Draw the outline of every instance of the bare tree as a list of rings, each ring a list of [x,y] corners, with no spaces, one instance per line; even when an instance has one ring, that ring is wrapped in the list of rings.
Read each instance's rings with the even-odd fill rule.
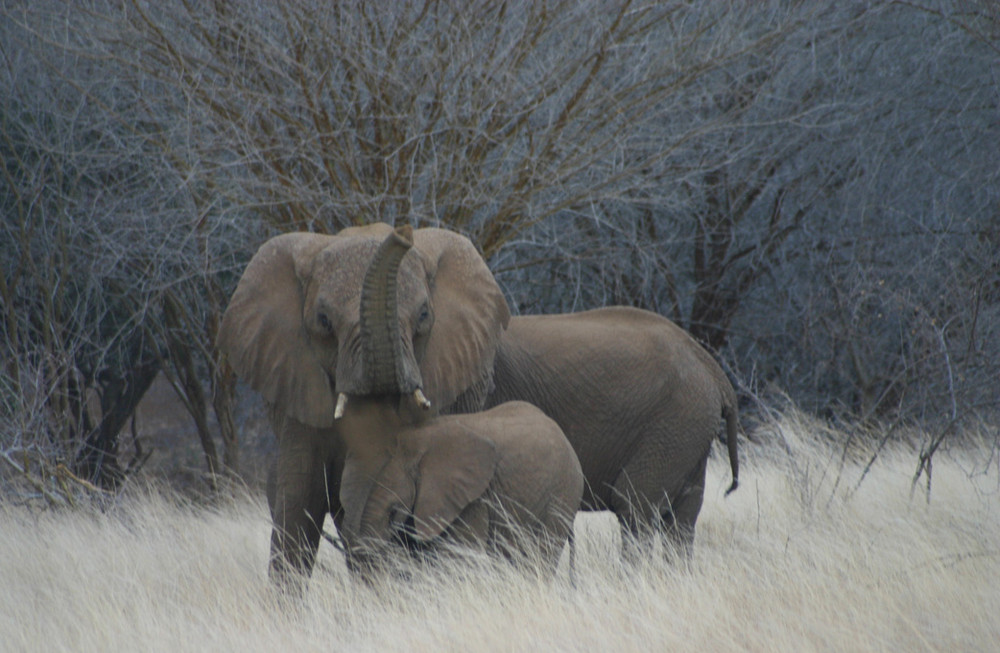
[[[219,316],[244,264],[264,237],[292,229],[326,232],[373,220],[447,226],[475,239],[519,312],[548,312],[627,303],[671,316],[726,358],[754,393],[773,383],[810,409],[871,419],[960,417],[964,410],[995,410],[1000,300],[997,69],[1000,35],[996,11],[990,3],[892,2],[639,3],[627,0],[375,3],[299,0],[277,3],[91,0],[85,4],[9,2],[2,9],[3,278],[5,450],[24,451],[42,440],[72,449],[77,472],[99,481],[116,477],[118,431],[154,370],[167,374],[193,417],[211,476],[239,468],[234,377],[213,346]],[[88,395],[102,405],[86,411]]]
[[[118,435],[159,368],[155,344],[144,334],[150,280],[143,275],[163,257],[156,249],[167,244],[146,229],[152,224],[141,216],[145,185],[158,183],[151,171],[138,164],[142,154],[141,144],[128,141],[117,121],[90,105],[78,89],[58,81],[58,76],[75,68],[73,62],[61,57],[38,59],[41,44],[5,23],[0,120],[0,200],[3,216],[0,226],[2,325],[4,347],[4,409],[2,448],[6,460],[27,474],[35,460],[37,486],[52,497],[59,467],[73,478],[107,487],[116,486],[125,472],[118,462]],[[100,80],[75,76],[77,86],[87,86],[90,93],[101,93]]]
[[[764,385],[775,384],[812,409],[870,419],[876,417],[933,419],[956,408],[996,410],[992,337],[996,305],[997,182],[997,149],[991,146],[997,127],[997,14],[983,7],[898,3],[807,3],[782,7],[784,31],[768,51],[757,48],[702,77],[681,94],[691,111],[673,111],[663,129],[701,133],[640,173],[646,185],[629,197],[596,203],[557,224],[540,225],[513,245],[495,264],[521,311],[573,310],[612,302],[643,306],[672,316],[717,351],[729,345],[728,360]],[[755,8],[741,17],[739,34],[751,33],[776,16]]]
[[[238,265],[236,255],[248,246],[238,230],[225,231],[232,215],[223,210],[210,222],[199,212],[186,183],[138,120],[141,95],[130,92],[129,70],[92,59],[58,12],[74,11],[54,5],[50,15],[38,4],[4,7],[0,115],[0,263],[0,308],[4,350],[2,450],[9,467],[51,498],[73,494],[55,487],[66,477],[80,480],[69,488],[114,488],[145,459],[141,443],[134,443],[135,458],[121,461],[120,436],[157,373],[167,371],[185,397],[201,434],[210,478],[237,465],[233,421],[218,420],[227,454],[220,463],[205,415],[207,399],[202,384],[213,372],[196,355],[215,356],[206,323],[224,304],[220,275]],[[232,397],[232,377],[218,382],[210,400],[223,411]]]
[[[427,2],[408,5],[322,3],[300,0],[279,5],[148,3],[135,1],[122,6],[96,6],[83,28],[73,33],[75,52],[114,67],[134,99],[127,116],[143,125],[143,135],[184,183],[184,190],[199,216],[195,239],[206,258],[198,285],[209,301],[176,301],[168,295],[163,325],[190,338],[167,340],[176,383],[194,416],[212,466],[211,437],[197,408],[205,403],[188,350],[197,354],[212,384],[211,395],[228,399],[215,407],[228,451],[235,449],[231,415],[232,376],[210,345],[227,290],[213,274],[224,269],[212,256],[220,232],[219,211],[238,218],[246,231],[301,229],[328,231],[374,219],[444,225],[471,235],[488,258],[533,227],[600,204],[625,202],[660,182],[642,171],[662,168],[670,153],[721,127],[714,121],[687,121],[681,129],[666,129],[672,112],[686,109],[686,95],[728,65],[753,55],[764,57],[800,18],[790,13],[741,33],[747,15],[668,6],[566,1],[506,3]],[[190,305],[202,307],[194,313],[175,309]]]

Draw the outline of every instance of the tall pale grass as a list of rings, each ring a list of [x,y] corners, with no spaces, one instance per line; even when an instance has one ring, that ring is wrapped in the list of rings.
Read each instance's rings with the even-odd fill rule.
[[[1000,641],[1000,482],[996,452],[972,439],[960,449],[938,453],[929,503],[923,492],[910,493],[916,454],[904,449],[884,451],[862,481],[865,453],[824,447],[824,427],[795,414],[775,421],[762,432],[765,444],[749,445],[740,491],[724,499],[728,471],[722,456],[713,461],[693,561],[672,565],[656,554],[625,566],[619,561],[617,528],[609,514],[578,515],[575,583],[570,582],[566,557],[552,582],[476,556],[441,569],[417,570],[409,582],[368,587],[350,582],[338,551],[324,541],[306,599],[299,602],[284,601],[268,592],[265,573],[269,528],[265,505],[257,496],[214,509],[186,507],[165,493],[148,492],[103,511],[35,511],[10,505],[0,508],[0,648],[6,651],[269,651],[296,650],[403,651],[923,651],[993,651]]]

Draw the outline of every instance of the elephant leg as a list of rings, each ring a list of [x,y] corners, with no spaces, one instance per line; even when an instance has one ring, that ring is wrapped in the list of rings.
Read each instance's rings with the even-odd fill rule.
[[[673,499],[670,506],[673,518],[666,531],[668,539],[680,555],[689,560],[692,556],[696,522],[703,503],[707,462],[707,454],[699,462],[686,481],[680,492]]]
[[[667,542],[673,545],[673,551],[684,557],[690,557],[693,545],[695,524],[702,505],[708,452],[699,460],[681,484],[677,481],[669,482],[669,471],[654,463],[665,458],[657,455],[639,455],[622,471],[614,485],[611,507],[618,517],[622,533],[623,556],[626,560],[635,558],[639,549],[652,542],[659,535],[666,535]]]
[[[512,506],[506,506],[493,511],[490,519],[488,540],[494,553],[502,556],[516,566],[527,571],[538,572],[547,577],[554,576],[561,553],[567,540],[572,537],[572,514],[568,516],[563,512],[548,516],[544,521],[537,516]]]
[[[619,521],[621,533],[623,559],[627,562],[636,562],[642,548],[652,539],[652,535],[660,529],[658,522],[661,518],[658,507],[660,494],[651,493],[637,480],[641,477],[626,470],[622,471],[614,483],[610,506]]]
[[[554,525],[539,532],[535,541],[536,558],[543,575],[548,578],[553,578],[556,573],[562,553],[568,544],[569,550],[569,574],[571,582],[575,583],[575,549],[573,515],[568,516],[561,514],[553,518],[557,520]]]
[[[325,517],[329,510],[326,468],[320,457],[305,450],[279,447],[278,458],[269,475],[268,484],[268,499],[272,517],[272,529],[269,574],[272,583],[293,591],[300,591],[313,568]]]

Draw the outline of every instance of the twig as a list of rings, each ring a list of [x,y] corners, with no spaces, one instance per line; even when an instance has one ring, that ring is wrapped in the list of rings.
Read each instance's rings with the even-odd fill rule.
[[[922,475],[926,470],[927,479],[926,502],[930,502],[932,475],[932,459],[937,450],[946,437],[954,428],[958,421],[958,418],[953,418],[938,435],[932,438],[930,445],[921,451],[918,466],[911,483],[911,498]]]
[[[109,494],[110,492],[95,485],[89,481],[78,476],[71,471],[63,464],[61,463],[56,465],[55,472],[56,476],[71,481],[80,485],[89,491],[104,494]]]
[[[64,498],[52,493],[41,480],[34,477],[23,467],[10,457],[9,453],[5,451],[0,453],[0,457],[15,469],[19,473],[20,473],[27,482],[37,489],[48,502],[53,505],[64,506],[68,502]]]

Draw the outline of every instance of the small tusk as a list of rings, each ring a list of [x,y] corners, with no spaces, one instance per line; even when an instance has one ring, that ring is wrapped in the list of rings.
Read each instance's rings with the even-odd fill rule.
[[[431,409],[431,403],[424,395],[421,389],[418,388],[414,391],[413,396],[416,402],[425,410]]]
[[[348,398],[345,393],[341,392],[338,396],[334,414],[334,420],[339,419],[343,417],[345,408]]]

